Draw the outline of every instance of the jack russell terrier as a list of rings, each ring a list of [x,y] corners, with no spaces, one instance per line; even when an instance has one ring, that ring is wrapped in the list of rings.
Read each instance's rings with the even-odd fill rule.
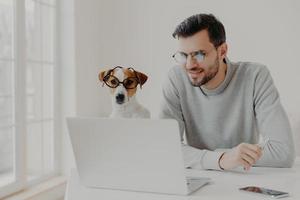
[[[142,85],[146,82],[148,77],[144,74],[140,72],[136,71],[132,68],[125,68],[118,66],[109,70],[99,72],[99,80],[107,85],[110,89],[112,96],[112,106],[113,104],[112,112],[110,116],[112,118],[150,118],[150,112],[140,104],[138,102],[135,96],[137,91],[138,83],[142,89]]]

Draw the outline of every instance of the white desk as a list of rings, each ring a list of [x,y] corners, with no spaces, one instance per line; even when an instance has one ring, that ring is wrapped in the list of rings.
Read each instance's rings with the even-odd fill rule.
[[[253,168],[248,172],[239,171],[235,172],[202,171],[190,170],[186,174],[197,177],[210,177],[213,181],[212,183],[201,188],[199,190],[188,196],[181,196],[157,194],[137,192],[131,192],[114,190],[100,189],[94,189],[88,188],[80,184],[76,170],[72,170],[68,183],[66,193],[65,200],[83,200],[87,199],[92,200],[118,200],[116,199],[125,200],[183,200],[198,199],[202,200],[211,199],[233,200],[238,199],[248,200],[263,199],[271,199],[262,195],[238,191],[238,188],[252,185],[264,187],[277,190],[285,191],[290,193],[290,197],[283,198],[289,200],[291,199],[300,200],[300,157],[298,157],[293,168]]]

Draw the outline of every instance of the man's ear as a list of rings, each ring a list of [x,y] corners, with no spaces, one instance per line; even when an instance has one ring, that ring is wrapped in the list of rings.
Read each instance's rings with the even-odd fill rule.
[[[136,71],[137,77],[141,86],[147,81],[148,77],[148,76],[143,73]]]
[[[226,42],[225,42],[218,48],[220,48],[220,52],[219,55],[221,59],[222,57],[222,60],[226,58],[227,53],[227,49],[228,47]]]
[[[102,82],[103,82],[103,79],[105,75],[106,71],[101,71],[98,75],[99,80]]]

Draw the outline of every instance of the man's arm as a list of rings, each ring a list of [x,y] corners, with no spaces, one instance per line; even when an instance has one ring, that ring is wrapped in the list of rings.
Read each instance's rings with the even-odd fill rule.
[[[263,153],[261,158],[257,161],[256,166],[277,167],[292,167],[295,157],[295,152],[293,138],[291,128],[289,123],[288,118],[281,104],[278,92],[274,84],[270,74],[266,67],[263,67],[257,75],[256,77],[254,91],[254,109],[259,132],[263,137],[266,142],[263,148]]]
[[[170,71],[167,79],[163,85],[163,97],[161,105],[159,117],[162,118],[170,118],[175,119],[178,121],[180,129],[181,140],[183,143],[185,125],[182,110],[180,103],[180,99],[179,92],[173,80],[176,75]],[[182,143],[182,149],[185,165],[186,168],[203,169],[210,169],[221,170],[218,163],[219,159],[223,152],[205,150],[201,150]],[[176,83],[179,84],[181,83]]]
[[[262,67],[255,77],[253,97],[253,108],[255,113],[259,134],[262,135],[264,142],[261,144],[251,144],[243,143],[231,149],[223,149],[225,152],[220,159],[220,166],[225,169],[231,169],[241,165],[247,170],[253,166],[276,167],[292,167],[295,157],[295,152],[292,134],[288,118],[280,102],[279,95],[269,72],[266,67]]]

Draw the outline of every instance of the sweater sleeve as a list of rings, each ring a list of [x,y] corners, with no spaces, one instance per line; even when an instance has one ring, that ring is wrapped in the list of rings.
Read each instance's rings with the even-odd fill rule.
[[[159,118],[168,118],[175,119],[179,122],[181,140],[182,144],[182,149],[185,167],[187,168],[200,169],[206,169],[221,170],[218,161],[223,152],[204,150],[198,149],[190,146],[184,143],[184,134],[185,126],[184,117],[182,112],[182,108],[180,102],[180,97],[178,89],[178,86],[176,88],[175,82],[179,85],[179,81],[176,81],[176,75],[174,71],[170,71],[166,80],[163,85],[162,92],[163,96],[160,108]]]
[[[257,74],[255,78],[253,98],[254,98],[254,111],[256,119],[258,130],[262,137],[265,143],[263,150],[263,154],[256,164],[256,166],[275,167],[292,167],[295,157],[295,152],[292,134],[290,125],[286,114],[281,104],[278,92],[274,84],[270,74],[266,67],[262,67]]]

